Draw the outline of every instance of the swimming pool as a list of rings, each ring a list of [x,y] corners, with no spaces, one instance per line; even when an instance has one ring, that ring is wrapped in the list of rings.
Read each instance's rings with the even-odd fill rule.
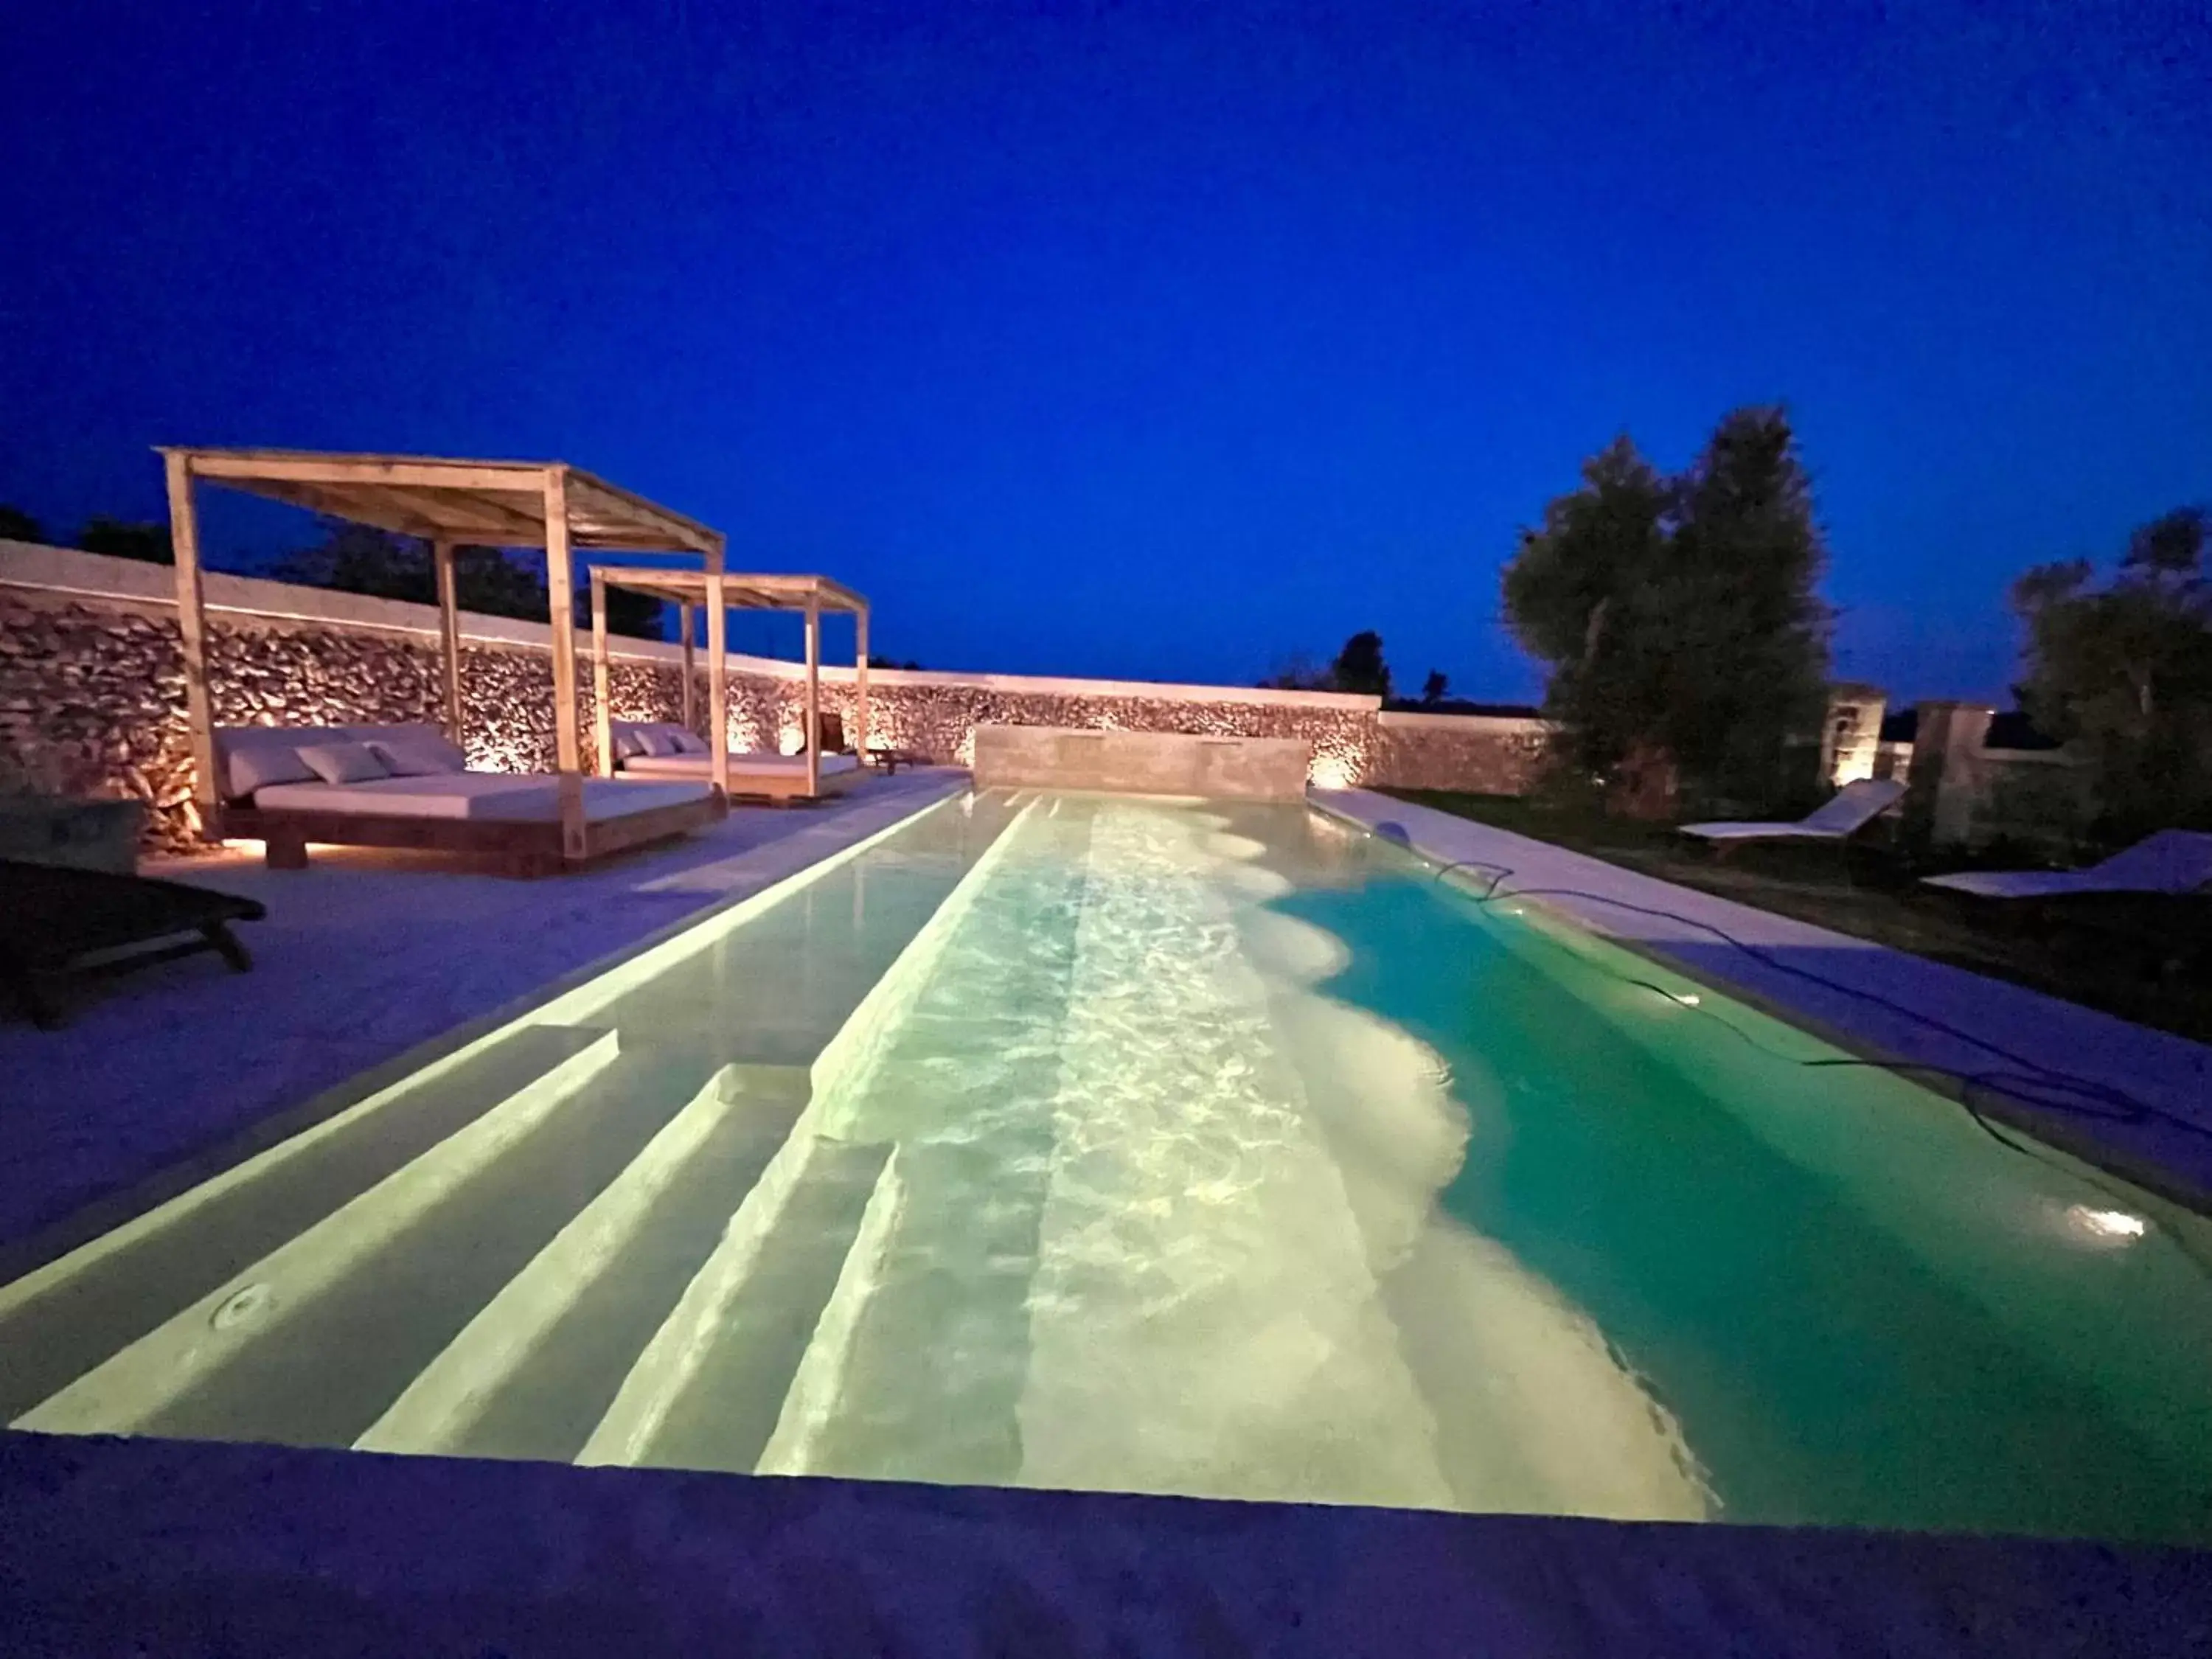
[[[2041,1148],[2002,1146],[1954,1103],[1827,1045],[1521,902],[1480,905],[1407,853],[1306,809],[1018,793],[961,796],[684,933],[0,1290],[0,1417],[25,1430],[155,1434],[462,1455],[1547,1513],[2212,1540],[2212,1231],[2202,1218]]]

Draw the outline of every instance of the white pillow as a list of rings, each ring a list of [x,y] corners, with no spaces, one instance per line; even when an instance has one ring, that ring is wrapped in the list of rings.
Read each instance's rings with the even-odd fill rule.
[[[615,754],[617,758],[628,758],[651,752],[644,744],[641,728],[634,723],[617,721],[611,723]]]
[[[433,737],[418,739],[372,740],[368,744],[392,776],[421,776],[457,774],[465,770],[465,757],[453,746]]]
[[[274,785],[313,781],[317,775],[293,746],[276,744],[258,744],[234,748],[227,757],[230,795],[234,799],[250,798],[258,788]]]
[[[367,743],[343,741],[303,746],[297,750],[298,757],[325,782],[340,785],[374,780],[392,775],[384,762]]]
[[[672,731],[670,734],[675,753],[686,755],[708,753],[708,745],[704,739],[688,730],[679,728]]]
[[[641,753],[647,756],[664,757],[680,752],[668,732],[656,726],[647,725],[637,727],[636,738]]]

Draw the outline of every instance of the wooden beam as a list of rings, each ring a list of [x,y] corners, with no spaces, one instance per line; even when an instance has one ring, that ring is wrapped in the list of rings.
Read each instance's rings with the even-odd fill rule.
[[[591,613],[593,666],[595,769],[600,777],[611,777],[614,772],[611,742],[611,676],[608,653],[606,586],[595,569],[591,575]]]
[[[718,533],[710,527],[578,469],[568,468],[572,492],[586,520],[644,528],[653,535],[666,537],[669,547],[705,554],[721,544]]]
[[[394,533],[428,539],[443,533],[443,527],[403,501],[378,491],[336,485],[232,482],[230,487],[270,500],[280,501],[313,513],[367,525]]]
[[[183,451],[195,477],[240,486],[258,480],[277,483],[412,485],[442,490],[473,490],[527,495],[549,470],[544,464],[442,461],[398,457],[313,455],[264,452],[215,452]]]
[[[455,744],[465,746],[463,703],[460,670],[460,642],[454,545],[449,540],[434,540],[432,547],[441,620],[441,652],[447,735]]]
[[[820,610],[811,597],[805,607],[805,663],[806,677],[805,702],[808,793],[811,797],[818,795],[820,775]]]
[[[211,696],[208,679],[205,615],[191,464],[189,455],[167,451],[164,453],[190,742],[194,765],[194,793],[204,841],[222,840],[222,790],[217,770]]]
[[[368,492],[407,507],[449,533],[451,539],[494,546],[538,546],[543,544],[544,526],[525,511],[481,492],[434,491],[410,487],[380,485]]]
[[[720,541],[706,556],[707,635],[709,679],[709,714],[710,777],[716,789],[726,799],[729,787],[728,730],[726,714],[726,618],[723,589],[723,551]]]
[[[864,605],[855,613],[855,638],[854,721],[856,729],[853,738],[855,752],[865,765],[869,750],[869,612]]]
[[[696,702],[694,647],[696,606],[687,600],[678,603],[683,653],[681,696],[681,720],[687,730],[694,727]]]
[[[578,689],[574,653],[574,579],[567,513],[565,468],[556,465],[546,468],[543,476],[556,724],[556,757],[563,857],[580,861],[586,854],[579,736]]]

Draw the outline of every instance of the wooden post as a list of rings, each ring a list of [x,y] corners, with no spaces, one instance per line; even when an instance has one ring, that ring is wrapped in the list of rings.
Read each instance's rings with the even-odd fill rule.
[[[559,775],[559,805],[563,858],[580,861],[586,851],[580,768],[577,676],[574,658],[574,575],[567,508],[566,468],[556,465],[544,472],[544,494],[556,726],[556,765]]]
[[[726,619],[723,569],[725,555],[723,544],[718,538],[713,551],[706,556],[707,649],[708,654],[710,775],[714,787],[726,798],[729,787],[726,648]]]
[[[687,600],[678,604],[683,650],[681,700],[681,720],[687,729],[693,728],[695,720],[695,666],[694,657],[695,605]]]
[[[186,711],[194,768],[194,793],[204,841],[222,840],[222,805],[223,793],[218,778],[211,697],[208,679],[204,605],[191,461],[187,455],[172,453],[164,455],[174,563],[178,616],[185,683]]]
[[[854,749],[862,763],[866,765],[869,753],[869,615],[866,606],[861,605],[855,611],[856,644],[855,648]]]
[[[456,745],[465,744],[460,672],[460,640],[458,617],[457,581],[454,546],[449,539],[434,539],[432,547],[441,617],[441,650],[445,698],[445,717],[448,736]]]
[[[603,778],[613,775],[610,664],[607,630],[606,585],[599,569],[590,572],[592,650],[593,656],[594,730],[597,774]]]
[[[819,687],[820,647],[820,611],[818,593],[809,592],[805,608],[805,708],[807,792],[811,799],[820,793],[820,712]]]

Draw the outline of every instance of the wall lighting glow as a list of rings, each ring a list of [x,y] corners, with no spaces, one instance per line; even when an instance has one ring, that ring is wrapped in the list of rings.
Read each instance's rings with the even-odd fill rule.
[[[1309,781],[1312,787],[1331,790],[1347,788],[1352,784],[1352,775],[1351,765],[1342,758],[1335,757],[1317,757],[1310,763]]]

